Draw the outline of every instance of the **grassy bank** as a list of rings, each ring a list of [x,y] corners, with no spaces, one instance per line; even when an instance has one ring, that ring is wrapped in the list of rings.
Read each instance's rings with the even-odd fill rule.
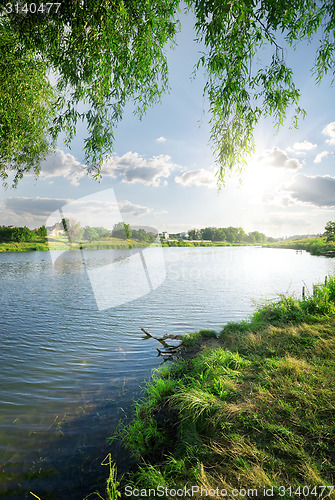
[[[300,250],[305,250],[309,252],[313,255],[321,256],[321,255],[333,257],[335,256],[335,241],[331,241],[327,242],[325,237],[320,237],[318,238],[309,238],[294,240],[287,240],[264,245],[262,246],[268,246],[274,248],[286,248]]]
[[[0,242],[0,252],[15,252],[44,251],[49,250],[48,244],[44,241],[33,241],[29,242]]]
[[[44,239],[34,241],[22,242],[0,242],[0,252],[16,252],[37,251],[60,250],[78,250],[81,245],[86,250],[115,249],[128,249],[130,244],[132,248],[143,248],[148,246],[149,244],[130,239],[130,241],[117,238],[105,238],[98,241],[84,242],[81,244],[69,244],[67,238],[49,238],[49,242]]]
[[[186,240],[174,240],[171,239],[167,240],[162,240],[161,243],[163,247],[225,247],[230,246],[228,247],[245,246],[264,246],[259,243],[247,243],[249,242],[232,243],[225,241],[220,241],[194,240],[190,241]]]
[[[149,246],[155,246],[155,243],[141,242],[133,239],[125,240],[118,238],[104,238],[98,241],[86,241],[82,243],[78,243],[71,245],[65,237],[58,237],[56,238],[49,238],[49,242],[44,239],[25,242],[0,242],[0,252],[14,252],[37,251],[58,250],[78,250],[81,245],[84,249],[89,250],[114,249],[128,249],[129,245],[133,248],[145,248]],[[260,245],[246,243],[236,244],[225,242],[218,242],[196,241],[192,242],[184,240],[172,240],[170,241],[162,240],[161,245],[163,247],[198,247],[203,246],[207,247],[220,246],[258,246]]]
[[[329,486],[334,485],[335,467],[334,377],[335,369],[335,278],[329,277],[327,285],[318,288],[315,295],[299,300],[292,297],[282,297],[275,303],[264,304],[253,315],[250,320],[226,325],[220,333],[207,330],[184,337],[184,358],[156,371],[147,388],[146,398],[136,404],[134,421],[121,431],[122,439],[138,461],[137,467],[123,479],[118,488],[123,498],[176,498],[176,490],[186,489],[177,498],[190,498],[193,490],[193,498],[204,498],[206,490],[210,498],[223,498],[221,490],[240,498],[333,498],[335,492]]]

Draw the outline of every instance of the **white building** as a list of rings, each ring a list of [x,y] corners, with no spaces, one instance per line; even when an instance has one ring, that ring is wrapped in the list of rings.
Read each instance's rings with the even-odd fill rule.
[[[47,231],[49,236],[57,236],[61,234],[64,234],[65,231],[64,230],[62,223],[56,223],[52,226],[50,226],[46,227]]]
[[[189,235],[188,232],[182,232],[178,234],[179,237],[183,239],[189,239]]]
[[[161,238],[166,240],[169,239],[169,233],[165,231],[160,233],[157,235]]]

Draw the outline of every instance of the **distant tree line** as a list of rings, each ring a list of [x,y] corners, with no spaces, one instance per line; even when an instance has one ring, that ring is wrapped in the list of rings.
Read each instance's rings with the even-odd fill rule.
[[[27,226],[21,227],[11,227],[2,225],[4,226],[0,226],[0,241],[7,241],[22,242],[36,240],[36,237],[43,238],[47,237],[47,231],[44,225],[39,228],[34,230],[30,230]]]
[[[119,238],[124,240],[132,238],[133,239],[142,242],[150,243],[154,242],[156,235],[153,233],[149,233],[142,228],[136,229],[130,227],[130,225],[123,222],[118,222],[120,223],[115,224],[111,233],[112,237]]]
[[[102,238],[110,237],[110,231],[102,227],[94,227],[88,226],[82,227],[80,223],[74,219],[62,218],[62,226],[70,241],[71,242],[76,242],[84,240],[89,241],[98,240]]]
[[[131,238],[143,242],[152,243],[155,239],[155,235],[147,232],[143,229],[132,229],[129,224],[123,222],[119,222],[114,225],[112,231],[109,230],[103,227],[94,227],[88,226],[82,227],[79,222],[65,218],[62,221],[62,225],[71,242],[88,241],[93,241],[111,237],[126,240]]]
[[[264,234],[257,231],[249,232],[248,234],[240,227],[230,227],[232,226],[224,228],[208,227],[199,230],[197,229],[188,230],[189,238],[193,240],[207,240],[220,242],[221,241],[225,241],[232,244],[237,243],[243,243],[262,244],[268,241],[274,241],[274,238],[269,238]]]
[[[144,228],[135,229],[130,228],[130,225],[122,222],[115,224],[112,231],[102,227],[81,226],[80,222],[73,219],[63,218],[60,226],[69,238],[70,242],[91,241],[112,237],[126,240],[131,238],[141,242],[152,243],[155,239],[156,235],[153,233],[148,233]],[[0,228],[0,241],[7,242],[11,241],[20,242],[35,241],[37,237],[45,239],[48,233],[45,225],[33,230],[30,229],[26,226],[22,227],[6,226],[2,225]]]

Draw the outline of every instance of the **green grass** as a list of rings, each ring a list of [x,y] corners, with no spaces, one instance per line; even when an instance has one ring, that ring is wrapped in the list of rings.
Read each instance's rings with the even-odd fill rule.
[[[36,241],[22,242],[0,242],[0,252],[17,252],[32,251],[63,250],[79,250],[81,246],[86,250],[115,249],[129,249],[129,244],[128,240],[124,240],[117,238],[104,238],[98,241],[91,241],[93,242],[86,241],[79,243],[69,244],[66,236],[62,235],[58,237],[50,237],[48,241],[44,239],[36,239]],[[130,241],[131,248],[146,248],[149,244],[144,242],[140,242],[132,239]],[[154,244],[150,244],[152,246],[157,246]]]
[[[48,244],[42,241],[34,241],[30,242],[4,242],[0,243],[0,252],[15,252],[36,251],[44,251],[49,250]]]
[[[101,465],[108,466],[109,470],[108,477],[106,483],[106,488],[105,497],[102,497],[99,492],[94,492],[85,497],[85,500],[93,496],[100,499],[105,500],[116,500],[122,496],[120,490],[119,492],[119,487],[120,483],[117,479],[117,471],[116,467],[111,458],[111,454],[108,454],[102,462]]]
[[[317,238],[309,238],[294,240],[287,240],[264,245],[262,246],[269,246],[275,248],[286,248],[300,250],[305,250],[309,252],[313,255],[325,255],[334,256],[335,252],[335,241],[331,241],[327,242],[327,237],[319,237]]]
[[[187,347],[190,347],[195,345],[200,341],[205,338],[217,338],[218,335],[216,331],[209,329],[203,329],[199,331],[189,334],[185,334],[183,337],[183,345]]]
[[[274,498],[299,498],[299,489],[307,486],[311,489],[303,498],[332,498],[329,488],[322,496],[322,486],[334,485],[335,467],[334,375],[335,371],[335,277],[330,277],[326,285],[317,288],[316,294],[300,300],[294,297],[281,297],[277,302],[264,304],[245,322],[227,324],[218,335],[210,329],[185,337],[187,347],[199,346],[199,353],[194,358],[173,363],[156,372],[148,385],[145,399],[137,403],[134,421],[120,430],[125,444],[139,460],[137,468],[124,478],[119,487],[121,492],[127,483],[142,490],[162,486],[175,489],[193,486],[207,489],[253,489],[274,488]],[[210,340],[218,345],[201,349],[201,343]],[[290,493],[289,486],[298,494]],[[146,498],[156,498],[153,493]]]

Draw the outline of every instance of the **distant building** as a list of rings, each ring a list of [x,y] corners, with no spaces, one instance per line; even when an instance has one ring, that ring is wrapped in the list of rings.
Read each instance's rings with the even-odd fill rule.
[[[49,236],[57,236],[61,234],[64,234],[65,231],[64,230],[62,223],[56,223],[52,226],[45,227]]]
[[[166,240],[169,239],[170,235],[169,237],[169,233],[164,231],[164,232],[158,234],[159,237]]]
[[[181,232],[180,234],[179,232],[177,236],[183,239],[189,239],[189,235],[188,232]]]

